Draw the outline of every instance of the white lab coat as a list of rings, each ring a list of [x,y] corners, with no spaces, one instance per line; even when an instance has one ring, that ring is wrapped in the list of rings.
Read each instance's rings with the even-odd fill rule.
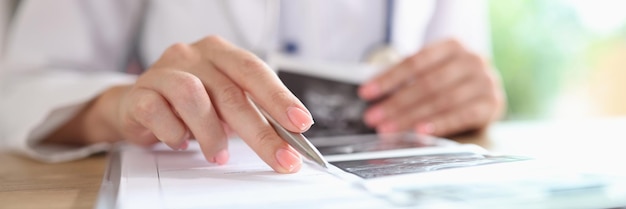
[[[298,46],[295,55],[303,59],[343,62],[360,62],[369,50],[383,41],[385,0],[292,0],[288,1],[266,0],[153,0],[148,2],[121,0],[57,0],[53,1],[27,0],[21,3],[12,25],[6,50],[6,64],[0,72],[0,140],[3,146],[44,162],[60,162],[84,157],[107,148],[109,144],[99,144],[83,147],[71,147],[60,145],[42,145],[38,143],[41,139],[69,119],[86,103],[111,86],[132,83],[137,76],[124,73],[133,47],[137,45],[141,61],[147,66],[156,61],[164,50],[170,45],[177,42],[192,42],[208,35],[219,35],[236,44],[261,55],[278,52],[285,43],[294,43]],[[472,49],[487,55],[489,51],[488,23],[486,5],[484,1],[448,0],[432,1],[396,0],[393,27],[393,46],[404,55],[414,53],[426,43],[453,37],[459,39]]]
[[[9,0],[2,0],[4,1],[0,1],[0,63],[1,61],[3,56],[4,50],[4,46],[6,34],[7,24],[8,26],[10,16],[12,12],[11,11],[14,2]]]

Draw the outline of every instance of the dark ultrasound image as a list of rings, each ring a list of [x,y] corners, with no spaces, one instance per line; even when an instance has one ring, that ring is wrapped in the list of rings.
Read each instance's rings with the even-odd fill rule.
[[[324,155],[330,155],[349,154],[366,152],[370,152],[411,148],[429,147],[436,146],[445,146],[442,142],[431,137],[427,136],[419,136],[413,133],[399,133],[383,135],[375,134],[352,135],[346,136],[322,137],[312,138],[311,141],[320,152]]]
[[[308,137],[336,136],[360,134],[375,133],[375,130],[368,127],[363,123],[362,115],[369,103],[360,99],[357,94],[358,85],[293,73],[283,71],[279,70],[278,75],[284,84],[301,100],[311,113],[314,119],[315,123],[304,135]]]
[[[528,160],[529,158],[514,156],[493,156],[467,152],[465,153],[453,153],[426,155],[403,157],[399,157],[380,159],[374,159],[336,162],[330,163],[336,166],[347,172],[352,173],[365,179],[403,174],[427,172],[455,168],[467,167],[499,163],[519,161],[524,160]]]

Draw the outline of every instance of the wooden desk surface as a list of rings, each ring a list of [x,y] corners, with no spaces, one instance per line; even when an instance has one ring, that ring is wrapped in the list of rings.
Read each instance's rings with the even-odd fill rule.
[[[516,154],[545,158],[553,158],[579,164],[583,163],[598,164],[596,160],[625,159],[626,153],[621,145],[626,138],[626,118],[596,120],[588,122],[520,122],[495,124],[488,132],[469,136],[462,136],[455,139],[463,143],[472,143],[480,145],[492,151],[497,152]],[[96,200],[106,163],[105,155],[100,155],[77,161],[59,164],[45,164],[21,157],[5,153],[0,153],[0,208],[93,208]]]
[[[34,161],[20,156],[12,155],[8,153],[0,153],[0,208],[48,208],[52,209],[87,208],[93,208],[97,195],[105,168],[107,158],[103,155],[99,155],[73,162],[57,164],[46,164]]]

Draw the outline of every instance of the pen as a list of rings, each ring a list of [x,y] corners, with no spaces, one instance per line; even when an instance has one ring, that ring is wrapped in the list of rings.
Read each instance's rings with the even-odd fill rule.
[[[302,155],[325,169],[329,168],[328,167],[328,163],[313,144],[303,135],[299,133],[292,132],[286,129],[280,125],[277,121],[261,108],[253,102],[257,108],[268,121],[277,133],[289,144],[297,151]]]

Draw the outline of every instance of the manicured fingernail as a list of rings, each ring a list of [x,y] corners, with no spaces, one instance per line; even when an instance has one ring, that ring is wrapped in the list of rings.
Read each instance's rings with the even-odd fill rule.
[[[379,96],[381,92],[381,90],[380,86],[375,83],[369,83],[367,84],[366,84],[359,89],[359,94],[362,98],[367,99],[371,99],[375,98]]]
[[[184,142],[179,146],[178,150],[187,150],[189,145],[189,141],[188,140],[184,140]]]
[[[229,159],[229,153],[227,149],[223,149],[216,154],[213,159],[213,162],[219,164],[217,165],[222,165],[226,164]]]
[[[301,159],[299,154],[295,153],[295,151],[288,149],[279,149],[276,153],[276,158],[281,167],[283,167],[289,173],[293,172],[294,171],[301,166],[302,162],[302,159]]]
[[[434,133],[434,128],[435,128],[433,124],[431,123],[421,123],[416,126],[416,132],[420,133],[421,134],[430,134]]]
[[[396,132],[398,129],[396,124],[392,122],[389,122],[381,125],[377,128],[377,132],[382,133],[389,133]]]
[[[374,107],[372,108],[366,112],[365,117],[365,121],[368,125],[373,126],[374,126],[379,123],[385,118],[385,114],[383,109],[380,107]]]
[[[306,131],[313,123],[313,121],[311,117],[308,113],[301,109],[296,107],[288,107],[287,112],[288,116],[292,123],[302,131]]]

